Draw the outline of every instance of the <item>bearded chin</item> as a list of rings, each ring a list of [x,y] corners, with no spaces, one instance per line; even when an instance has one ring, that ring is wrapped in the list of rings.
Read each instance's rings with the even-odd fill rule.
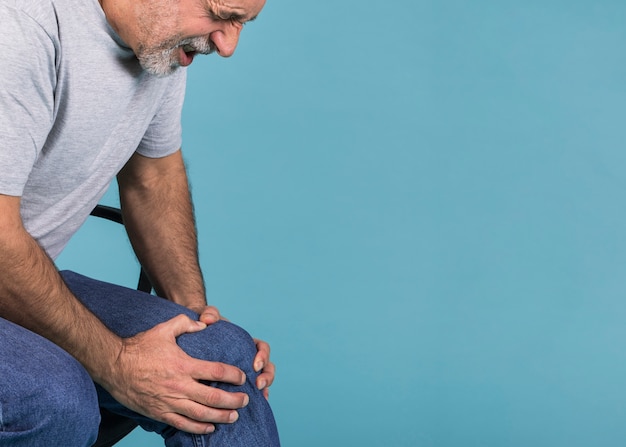
[[[175,56],[176,47],[158,51],[148,51],[140,53],[137,57],[142,68],[147,72],[158,77],[164,77],[173,73],[180,65]]]

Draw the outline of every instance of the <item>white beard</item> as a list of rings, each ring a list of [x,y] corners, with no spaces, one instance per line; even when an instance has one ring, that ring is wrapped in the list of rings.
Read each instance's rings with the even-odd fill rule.
[[[138,51],[137,57],[143,69],[152,74],[160,77],[169,75],[181,66],[177,56],[178,51],[181,47],[187,52],[194,52],[200,54],[211,54],[215,49],[208,37],[196,37],[180,40],[171,40],[153,48],[143,48]]]

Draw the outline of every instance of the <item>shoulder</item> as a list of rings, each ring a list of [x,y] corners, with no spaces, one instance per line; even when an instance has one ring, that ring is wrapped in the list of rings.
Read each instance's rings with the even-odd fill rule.
[[[0,9],[3,20],[3,27],[0,28],[0,34],[4,28],[3,34],[18,31],[18,34],[26,34],[34,31],[38,33],[43,33],[55,41],[58,37],[58,15],[57,0],[0,0]],[[61,4],[67,1],[62,0]]]

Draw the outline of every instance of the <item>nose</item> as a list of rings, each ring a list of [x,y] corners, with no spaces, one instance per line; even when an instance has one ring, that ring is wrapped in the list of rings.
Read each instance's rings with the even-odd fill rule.
[[[231,22],[227,24],[224,28],[211,33],[210,38],[214,45],[218,54],[223,57],[230,57],[234,53],[237,46],[242,26],[239,24]]]

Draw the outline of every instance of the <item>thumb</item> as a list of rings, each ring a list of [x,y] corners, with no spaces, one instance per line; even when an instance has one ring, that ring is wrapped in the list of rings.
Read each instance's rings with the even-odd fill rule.
[[[175,338],[183,334],[187,333],[191,333],[198,332],[206,328],[206,324],[202,322],[194,320],[183,314],[181,314],[161,324],[164,330],[165,329]]]
[[[201,313],[199,317],[200,321],[205,323],[208,325],[212,324],[222,319],[218,309],[214,306],[206,306]]]

